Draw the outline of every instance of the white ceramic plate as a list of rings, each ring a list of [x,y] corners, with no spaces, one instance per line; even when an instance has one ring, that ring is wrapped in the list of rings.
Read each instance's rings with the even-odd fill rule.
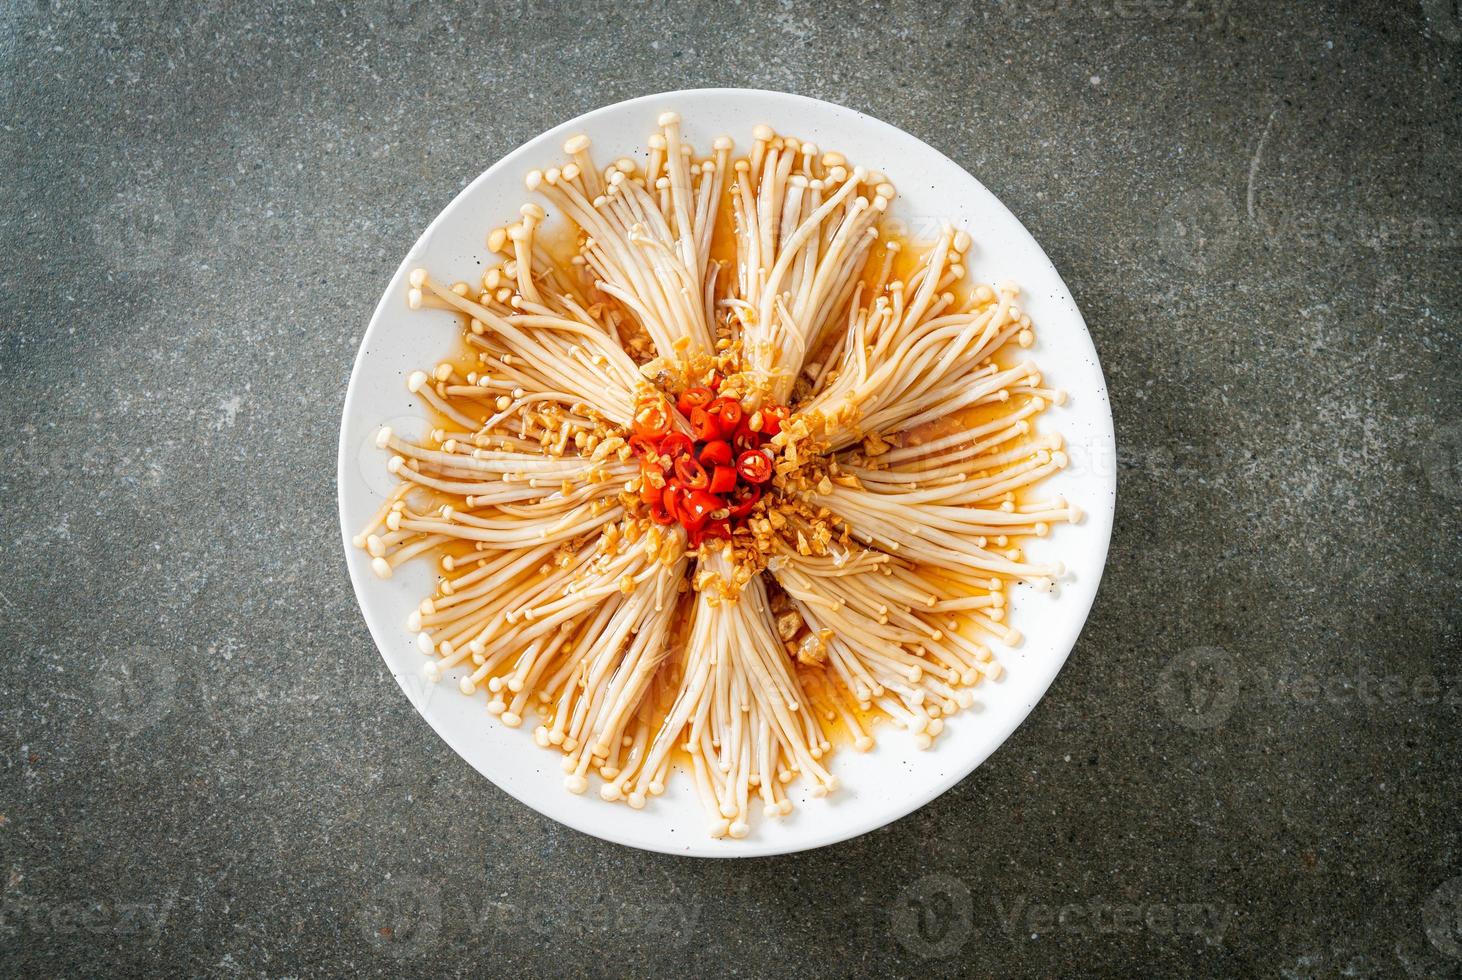
[[[704,89],[653,95],[599,109],[548,131],[498,161],[462,191],[427,228],[395,274],[375,311],[353,367],[342,420],[338,466],[339,508],[351,580],[369,628],[387,666],[421,715],[458,754],[496,785],[542,814],[596,837],[655,851],[698,856],[739,857],[785,853],[830,844],[876,829],[920,807],[975,769],[1012,733],[1046,691],[1075,643],[1094,597],[1105,561],[1115,499],[1115,451],[1109,403],[1096,352],[1070,293],[1037,243],[1009,211],[971,175],[917,138],[859,112],[813,99],[762,90]],[[793,787],[794,814],[779,820],[757,817],[747,839],[711,839],[689,775],[673,778],[666,793],[641,811],[564,790],[559,754],[535,746],[529,726],[508,730],[487,714],[484,697],[460,695],[454,674],[433,686],[422,677],[423,658],[405,624],[410,611],[431,591],[435,573],[423,562],[411,563],[386,582],[373,576],[367,556],[349,543],[393,484],[373,437],[382,424],[412,435],[425,429],[423,415],[404,383],[411,370],[430,367],[452,349],[459,321],[447,312],[407,310],[408,270],[423,265],[439,280],[475,280],[481,275],[486,232],[517,217],[527,171],[561,162],[564,139],[579,132],[590,135],[596,160],[643,155],[644,141],[665,109],[679,111],[687,140],[704,152],[716,135],[730,134],[741,150],[758,122],[843,154],[853,162],[888,174],[900,193],[892,216],[924,238],[945,219],[973,235],[970,272],[982,282],[1016,281],[1038,332],[1033,356],[1049,383],[1071,393],[1067,406],[1044,413],[1042,426],[1065,435],[1072,466],[1046,485],[1084,508],[1087,517],[1081,524],[1059,527],[1027,549],[1035,560],[1064,560],[1069,572],[1056,595],[1012,588],[1012,625],[1026,637],[1017,650],[995,649],[1007,672],[1002,681],[976,688],[976,707],[953,718],[931,750],[916,750],[911,737],[889,725],[879,726],[877,749],[864,755],[843,746],[831,764],[844,787],[830,799],[812,799],[798,786]]]

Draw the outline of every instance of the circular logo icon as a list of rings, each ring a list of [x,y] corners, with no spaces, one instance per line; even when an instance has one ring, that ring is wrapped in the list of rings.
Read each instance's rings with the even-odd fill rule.
[[[375,890],[369,901],[356,912],[356,923],[367,943],[378,952],[394,957],[405,957],[419,955],[434,943],[440,930],[442,918],[439,887],[434,883],[418,876],[387,877]]]
[[[1236,658],[1223,649],[1215,647],[1199,647],[1182,652],[1172,659],[1159,675],[1156,693],[1159,703],[1170,720],[1190,730],[1212,729],[1226,721],[1237,701],[1240,685]]]
[[[1454,500],[1462,500],[1462,423],[1453,423],[1438,429],[1429,442],[1422,464],[1429,483],[1435,493]]]
[[[96,242],[102,252],[101,261],[105,268],[122,273],[148,273],[157,271],[172,261],[177,249],[178,219],[170,196],[151,182],[124,188],[98,216],[94,227]]]
[[[375,494],[383,498],[395,490],[400,480],[388,468],[391,451],[377,447],[377,436],[383,428],[389,428],[396,437],[410,442],[419,443],[430,429],[429,423],[422,416],[400,415],[370,428],[356,448],[356,466],[363,483]]]
[[[148,646],[134,646],[111,653],[93,675],[93,685],[100,712],[104,718],[135,736],[160,722],[174,706],[179,675],[171,656],[164,651]]]
[[[1168,261],[1196,273],[1210,273],[1232,254],[1240,225],[1238,212],[1231,200],[1219,188],[1201,188],[1182,194],[1165,209],[1159,221],[1157,237],[1159,251]]]
[[[1462,875],[1444,883],[1433,892],[1423,907],[1422,915],[1425,932],[1433,946],[1449,957],[1462,959]]]
[[[927,958],[948,957],[960,951],[968,941],[973,925],[973,905],[970,890],[963,881],[945,874],[931,874],[922,877],[902,890],[890,914],[890,928],[897,942],[908,952]]]

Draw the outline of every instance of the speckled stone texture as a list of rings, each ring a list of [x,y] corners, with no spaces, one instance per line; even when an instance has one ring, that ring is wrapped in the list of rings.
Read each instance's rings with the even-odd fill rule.
[[[303,975],[930,975],[1455,976],[1462,972],[1462,657],[1458,650],[1462,223],[1457,176],[1462,18],[1449,0],[1330,5],[1177,0],[1016,0],[1001,4],[526,4],[469,11],[390,2],[101,5],[0,2],[0,644],[0,973]],[[991,761],[935,803],[866,838],[781,860],[699,862],[631,851],[570,832],[525,809],[469,769],[429,730],[382,667],[356,607],[342,561],[333,482],[337,423],[351,361],[381,286],[429,219],[494,159],[552,124],[622,97],[707,84],[781,88],[848,104],[918,134],[980,177],[1042,241],[1084,310],[1109,379],[1120,450],[1120,498],[1109,569],[1085,632],[1047,698]]]

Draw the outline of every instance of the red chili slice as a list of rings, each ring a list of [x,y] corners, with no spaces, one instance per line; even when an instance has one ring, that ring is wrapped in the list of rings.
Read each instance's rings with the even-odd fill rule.
[[[738,431],[732,438],[733,449],[738,456],[748,451],[758,450],[762,442],[759,435],[747,429],[743,431]]]
[[[744,452],[738,457],[737,470],[742,477],[749,482],[757,484],[764,483],[771,479],[773,471],[771,459],[766,453],[756,450]]]
[[[642,485],[640,493],[641,500],[646,503],[652,505],[662,500],[663,492],[663,487],[654,485],[647,475],[642,474]]]
[[[714,494],[725,494],[734,489],[737,484],[737,473],[734,467],[727,465],[722,465],[714,468],[709,484],[709,491]]]
[[[663,501],[651,502],[648,509],[651,520],[660,525],[668,525],[674,523],[677,518],[667,508]]]
[[[662,399],[657,398],[644,404],[637,409],[634,418],[634,434],[657,440],[668,431],[670,423],[667,407]]]
[[[768,406],[761,409],[763,420],[761,431],[764,436],[770,437],[779,433],[788,416],[787,409],[781,406]]]
[[[741,519],[747,517],[761,497],[763,492],[759,486],[752,485],[744,487],[737,492],[730,507],[729,513],[730,519]]]
[[[702,536],[706,538],[719,539],[729,539],[731,535],[730,521],[724,517],[707,522],[703,529]]]
[[[629,445],[636,455],[643,457],[659,452],[658,441],[651,436],[638,434],[633,434],[629,440]]]
[[[675,462],[674,466],[677,477],[685,488],[693,490],[702,490],[706,488],[709,482],[709,478],[703,466],[689,455],[681,455]]]
[[[700,450],[698,458],[703,466],[724,466],[729,465],[733,462],[734,456],[733,450],[730,444],[724,440],[717,439],[709,442]]]
[[[706,441],[719,438],[721,434],[720,426],[717,421],[706,408],[694,408],[690,414],[690,421],[695,439],[699,441]]]
[[[719,397],[709,405],[707,410],[715,419],[721,434],[726,437],[730,437],[736,432],[742,421],[744,413],[739,402],[729,397]]]
[[[662,438],[659,442],[658,451],[661,455],[669,456],[672,460],[693,451],[694,445],[689,437],[679,432],[672,432]]]
[[[677,406],[681,412],[688,415],[694,408],[702,408],[709,404],[715,396],[710,388],[703,386],[697,386],[688,389],[679,396]]]
[[[692,490],[677,504],[682,523],[689,527],[697,527],[704,523],[708,516],[714,511],[721,509],[724,505],[720,498],[704,490]]]
[[[751,429],[749,422],[749,417],[745,417],[737,428],[733,440],[744,442],[753,448],[758,447],[765,441],[766,437],[764,433]]]
[[[684,491],[678,480],[672,478],[667,481],[662,493],[663,508],[670,516],[672,520],[679,520],[678,506]]]

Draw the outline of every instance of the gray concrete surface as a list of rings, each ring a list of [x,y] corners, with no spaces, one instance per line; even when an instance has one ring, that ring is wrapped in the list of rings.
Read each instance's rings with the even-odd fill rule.
[[[1004,4],[530,5],[462,10],[386,2],[101,5],[10,0],[0,6],[0,637],[0,973],[307,975],[929,975],[1458,976],[1462,971],[1459,587],[1459,80],[1462,20],[1451,0],[1334,5],[1162,0],[1013,0]],[[382,284],[429,218],[492,160],[553,123],[620,98],[698,84],[779,88],[848,103],[918,134],[970,169],[1013,209],[1046,247],[1085,311],[1109,377],[1121,453],[1121,496],[1110,566],[1085,634],[1047,699],[989,763],[929,807],[865,839],[785,859],[713,864],[633,852],[554,826],[480,779],[428,730],[384,671],[357,611],[340,556],[333,487],[336,426],[352,356]]]

